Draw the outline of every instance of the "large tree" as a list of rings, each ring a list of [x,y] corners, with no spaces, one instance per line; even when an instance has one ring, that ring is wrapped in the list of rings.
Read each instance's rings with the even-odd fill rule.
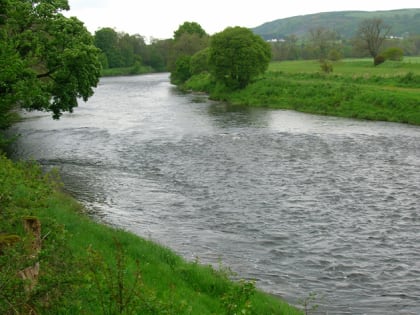
[[[266,71],[271,58],[271,46],[263,40],[260,36],[254,34],[251,30],[241,27],[228,27],[223,31],[212,36],[210,44],[209,61],[209,65],[211,72],[216,80],[222,83],[226,86],[233,89],[242,88],[249,84],[252,79]]]
[[[168,61],[168,70],[173,73],[176,69],[176,64],[179,58],[189,56],[189,57],[193,55],[204,48],[208,47],[209,36],[202,28],[198,23],[194,22],[185,22],[174,32],[174,36],[170,53]]]
[[[71,112],[78,104],[77,99],[81,98],[86,101],[93,93],[93,89],[99,81],[101,67],[99,60],[99,51],[93,44],[93,39],[81,21],[73,17],[68,18],[63,15],[61,11],[70,9],[66,0],[0,0],[0,129],[6,128],[10,122],[9,114],[12,109],[20,107],[30,110],[40,110],[52,112],[53,118],[59,118],[63,112],[67,111]]]
[[[328,58],[329,54],[333,49],[337,49],[338,36],[336,32],[322,27],[314,28],[309,30],[309,40],[314,50],[316,57],[320,60],[324,60]]]
[[[370,18],[362,21],[359,26],[356,37],[356,42],[358,46],[361,50],[366,51],[374,58],[378,56],[384,42],[386,38],[389,34],[392,27],[384,23],[382,19],[378,18]]]
[[[207,34],[203,28],[202,29],[201,25],[196,22],[190,22],[186,21],[181,25],[179,27],[175,32],[174,30],[174,39],[175,41],[179,40],[182,35],[187,34],[191,34],[189,35],[195,34],[200,37],[204,37],[208,35]]]
[[[199,24],[195,22],[184,22],[174,33],[174,37],[168,62],[168,69],[171,73],[171,82],[175,84],[180,84],[186,81],[191,76],[190,65],[190,58],[196,53],[208,47],[209,37]]]

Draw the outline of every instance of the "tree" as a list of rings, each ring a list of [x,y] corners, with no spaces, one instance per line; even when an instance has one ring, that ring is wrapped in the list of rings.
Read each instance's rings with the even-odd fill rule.
[[[381,48],[387,36],[389,35],[391,28],[390,26],[385,24],[382,19],[378,18],[372,18],[370,19],[363,20],[359,26],[356,37],[356,42],[361,50],[367,51],[370,55],[370,56],[374,58],[378,56]]]
[[[118,34],[114,29],[108,27],[102,28],[96,31],[94,36],[94,40],[95,46],[99,48],[105,57],[106,59],[106,64],[111,68],[119,67],[123,66],[121,52],[118,46],[119,43]]]
[[[172,71],[170,79],[173,84],[181,84],[187,81],[191,76],[190,63],[191,65],[191,56],[188,56],[185,55],[181,56],[176,60],[175,69]]]
[[[168,62],[168,70],[172,72],[175,70],[177,60],[181,57],[186,56],[191,56],[208,46],[209,37],[199,24],[195,22],[184,22],[174,33],[174,37]]]
[[[201,25],[195,22],[184,22],[174,33],[174,40],[176,41],[184,34],[191,34],[189,35],[195,34],[199,36],[200,37],[204,37],[208,36],[207,34],[201,26]]]
[[[18,106],[30,110],[40,110],[52,112],[53,118],[58,119],[64,111],[71,112],[78,104],[76,99],[81,98],[86,101],[93,93],[93,87],[97,85],[100,75],[99,51],[93,44],[93,38],[84,26],[82,22],[73,17],[67,18],[61,14],[61,11],[70,9],[66,0],[55,1],[47,0],[2,0],[0,34],[0,61],[1,65],[0,86],[0,119],[3,123],[0,127],[6,127],[10,110]]]
[[[209,70],[209,62],[208,64],[209,57],[209,53],[210,51],[208,47],[198,52],[191,57],[190,64],[190,71],[192,75],[196,75],[204,72],[208,72]]]
[[[166,71],[169,58],[170,51],[172,46],[172,39],[168,39],[162,40],[152,39],[150,45],[147,46],[146,53],[143,57],[144,63],[152,68],[157,71]]]
[[[223,31],[212,36],[210,44],[209,62],[210,70],[216,80],[222,83],[226,86],[233,89],[242,88],[249,84],[252,79],[266,71],[271,58],[271,46],[263,40],[260,36],[254,34],[251,30],[241,27],[228,27]]]
[[[310,29],[309,34],[310,42],[313,47],[318,59],[321,60],[327,59],[329,54],[331,50],[335,49],[338,51],[338,47],[337,41],[338,37],[335,32],[328,29],[321,27],[317,27],[319,28]]]

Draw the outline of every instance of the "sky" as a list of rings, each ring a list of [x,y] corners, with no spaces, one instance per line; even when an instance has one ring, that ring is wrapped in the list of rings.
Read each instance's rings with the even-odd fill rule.
[[[65,13],[66,16],[75,16],[82,21],[91,33],[103,27],[110,27],[119,32],[124,32],[131,35],[138,34],[148,38],[165,39],[173,37],[173,32],[186,21],[199,23],[206,32],[211,35],[224,30],[228,26],[256,27],[264,23],[287,17],[323,12],[358,10],[363,11],[372,11],[411,8],[420,8],[420,0],[349,0],[345,1],[339,0],[294,0],[290,1],[270,0],[210,0],[204,1],[194,0],[77,0],[68,0],[71,10]]]

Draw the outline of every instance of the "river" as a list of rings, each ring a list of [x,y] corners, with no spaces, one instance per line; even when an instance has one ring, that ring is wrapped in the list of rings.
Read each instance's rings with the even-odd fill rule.
[[[66,114],[57,122],[44,113],[26,113],[26,119],[11,130],[22,135],[16,144],[13,154],[14,158],[36,159],[47,169],[54,167],[59,169],[67,190],[85,205],[96,219],[121,227],[169,247],[187,259],[218,265],[219,260],[241,277],[257,280],[258,287],[284,298],[294,304],[314,291],[322,314],[420,314],[420,127],[401,124],[362,121],[304,114],[291,111],[231,107],[224,104],[210,101],[203,95],[181,94],[169,83],[167,73],[128,77],[102,78],[94,96],[86,104],[82,102],[73,114]]]

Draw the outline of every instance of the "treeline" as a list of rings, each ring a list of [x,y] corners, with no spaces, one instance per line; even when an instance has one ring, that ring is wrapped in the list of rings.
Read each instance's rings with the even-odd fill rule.
[[[305,36],[298,37],[294,35],[288,36],[280,40],[271,42],[273,61],[294,60],[304,60],[317,59],[319,55],[319,42],[316,33],[323,33],[324,39],[328,44],[329,48],[330,59],[345,58],[353,58],[370,57],[369,53],[358,45],[358,36],[350,39],[343,38],[338,34],[331,30],[323,28],[311,29]],[[389,37],[385,39],[382,48],[384,50],[398,48],[404,56],[420,56],[420,35],[414,35],[406,38],[393,38]]]
[[[207,47],[211,36],[204,31],[199,24],[192,22],[186,22],[174,32],[173,38],[160,40],[152,39],[148,44],[144,37],[138,34],[132,35],[109,28],[103,28],[95,32],[94,37],[95,46],[101,50],[101,62],[103,69],[124,68],[131,68],[133,74],[138,72],[142,69],[151,72],[174,71],[175,61],[182,55],[191,56]],[[360,32],[350,39],[342,37],[334,31],[323,27],[319,27],[310,30],[306,35],[299,37],[295,35],[288,36],[280,40],[269,42],[271,49],[272,61],[321,59],[338,60],[344,58],[351,58],[372,57],[372,55],[360,41]],[[420,35],[413,35],[406,38],[394,38],[385,36],[379,53],[390,54],[386,51],[398,51],[398,56],[420,56]],[[387,25],[380,25],[381,29],[387,29]]]
[[[132,35],[122,32],[118,32],[111,28],[103,28],[95,32],[94,37],[95,46],[101,50],[101,56],[100,58],[103,69],[114,68],[147,66],[152,70],[157,72],[166,70],[168,55],[172,41],[171,39],[163,40],[152,40],[151,43],[147,44],[144,37],[138,34]]]
[[[103,69],[126,68],[131,66],[134,75],[141,68],[145,67],[151,72],[171,71],[178,57],[185,54],[190,55],[204,48],[208,45],[208,35],[196,22],[186,22],[176,30],[175,29],[173,38],[160,40],[161,39],[152,39],[148,44],[144,37],[138,34],[131,35],[124,32],[120,32],[108,27],[100,29],[94,33],[94,42],[96,47],[100,49],[101,53],[100,59]]]

